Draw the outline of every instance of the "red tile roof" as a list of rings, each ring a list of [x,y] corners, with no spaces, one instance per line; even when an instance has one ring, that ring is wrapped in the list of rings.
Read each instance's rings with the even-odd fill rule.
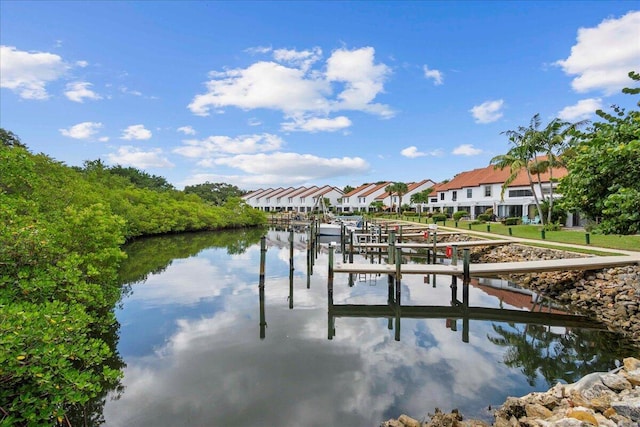
[[[500,184],[505,182],[511,174],[509,167],[502,169],[496,169],[492,164],[486,167],[458,173],[450,182],[442,184],[438,184],[434,191],[445,191],[455,189],[459,189],[491,184]],[[521,168],[515,180],[508,187],[529,186],[529,180],[525,169]],[[567,175],[568,171],[564,168],[553,168],[553,175],[554,179],[561,178]],[[546,183],[550,182],[550,172],[540,174],[541,182]],[[532,175],[534,182],[538,181],[538,175]]]

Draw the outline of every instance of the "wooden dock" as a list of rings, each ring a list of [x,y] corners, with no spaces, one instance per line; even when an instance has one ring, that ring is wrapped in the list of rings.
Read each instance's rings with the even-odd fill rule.
[[[609,267],[628,265],[640,265],[640,257],[622,256],[594,256],[592,257],[561,259],[477,264],[469,264],[469,275],[473,277],[492,277],[512,274],[533,273],[553,271],[588,270],[596,270]],[[456,276],[464,275],[463,265],[427,264],[400,264],[400,274],[434,274]],[[397,266],[392,264],[337,263],[332,270],[336,273],[378,274],[397,275]]]
[[[520,242],[516,239],[506,240],[499,239],[501,240],[479,240],[469,241],[447,242],[439,242],[434,245],[433,243],[424,243],[412,242],[396,243],[394,247],[404,249],[431,249],[435,247],[439,249],[449,247],[465,248],[466,247],[491,246],[497,246],[506,245]],[[353,248],[370,248],[375,249],[382,248],[386,248],[390,245],[387,243],[368,243],[355,243]]]

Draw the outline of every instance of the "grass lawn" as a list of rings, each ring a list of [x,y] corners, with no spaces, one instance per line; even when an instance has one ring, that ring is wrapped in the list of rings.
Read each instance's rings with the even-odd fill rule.
[[[572,244],[586,245],[587,241],[586,232],[568,229],[556,231],[545,231],[543,240],[541,225],[526,225],[506,226],[500,223],[490,223],[471,225],[471,230],[476,231],[487,232],[488,225],[491,233],[499,235],[509,235],[509,228],[513,237],[541,240],[539,242],[549,241]],[[615,249],[640,251],[640,235],[606,235],[589,233],[589,241],[590,246],[594,246]],[[457,226],[461,230],[469,230],[469,226],[470,222],[464,221],[460,221]],[[444,225],[450,227],[455,227],[455,222],[448,219]],[[404,217],[403,220],[418,222],[418,217]],[[420,222],[425,223],[426,218],[422,218]],[[442,225],[442,221],[437,224]]]

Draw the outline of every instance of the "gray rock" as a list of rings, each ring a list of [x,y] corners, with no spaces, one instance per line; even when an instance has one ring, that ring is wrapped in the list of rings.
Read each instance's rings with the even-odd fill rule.
[[[602,383],[610,389],[618,392],[627,389],[631,389],[632,387],[631,383],[622,376],[610,373],[608,373],[601,376]]]
[[[619,414],[630,419],[632,422],[640,423],[640,397],[632,397],[624,400],[625,401],[612,402],[611,406]]]

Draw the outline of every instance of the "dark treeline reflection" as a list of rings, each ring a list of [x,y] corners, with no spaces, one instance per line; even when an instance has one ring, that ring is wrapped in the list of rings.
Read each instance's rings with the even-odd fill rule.
[[[505,365],[512,368],[519,368],[531,386],[535,385],[537,377],[542,376],[550,385],[558,382],[573,383],[588,373],[608,371],[624,358],[639,351],[630,341],[613,333],[599,330],[577,329],[567,331],[563,328],[554,328],[541,325],[505,324],[493,324],[493,329],[497,336],[487,336],[489,342],[507,349],[503,357]]]
[[[229,255],[244,253],[250,246],[257,244],[262,236],[266,233],[266,229],[258,227],[237,230],[189,233],[144,238],[133,241],[123,246],[128,258],[122,262],[119,271],[119,280],[121,284],[127,285],[146,280],[148,275],[162,272],[170,265],[174,259],[183,259],[195,256],[204,249],[211,248],[226,248]]]

